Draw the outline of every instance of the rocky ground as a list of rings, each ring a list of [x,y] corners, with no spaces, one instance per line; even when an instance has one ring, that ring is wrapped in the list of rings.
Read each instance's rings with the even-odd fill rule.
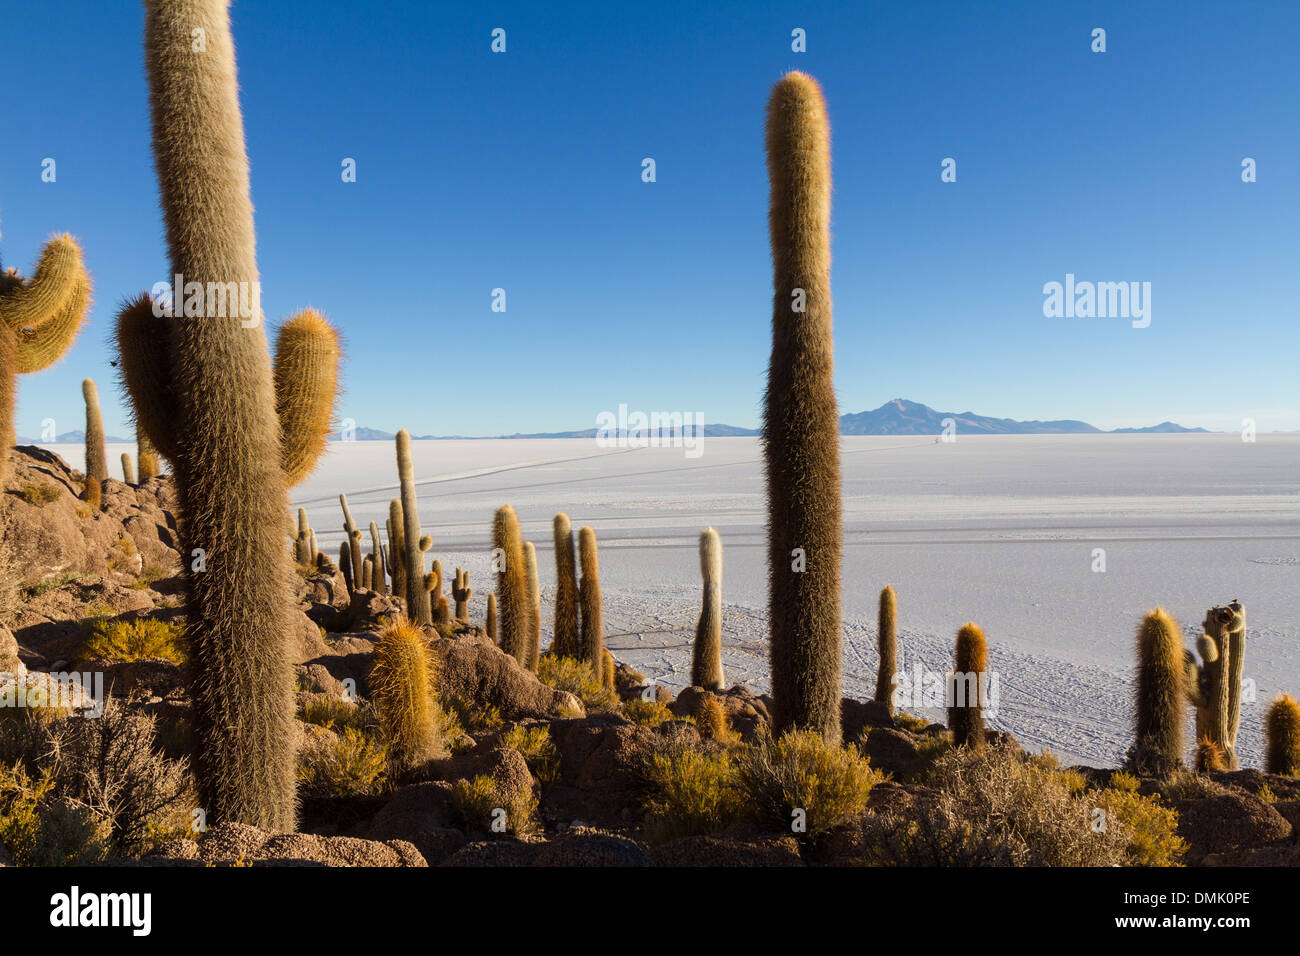
[[[177,834],[154,842],[143,855],[107,861],[135,865],[289,864],[357,866],[624,865],[845,865],[877,861],[862,848],[873,814],[906,817],[933,797],[926,773],[948,732],[943,726],[895,718],[877,704],[844,700],[844,739],[856,741],[873,768],[890,776],[874,786],[864,818],[813,840],[744,818],[709,834],[654,841],[645,833],[646,761],[665,748],[712,748],[693,720],[704,698],[714,697],[743,742],[757,741],[769,724],[770,699],[738,686],[723,694],[690,687],[674,697],[622,664],[617,667],[617,701],[597,710],[521,668],[473,625],[454,624],[428,636],[439,665],[439,693],[493,719],[460,721],[444,756],[371,793],[304,795],[299,834],[269,834],[244,825],[217,825],[195,840]],[[11,452],[12,472],[0,504],[4,589],[0,613],[0,676],[0,680],[38,680],[42,674],[69,670],[102,671],[115,697],[157,720],[157,745],[176,758],[185,756],[189,709],[182,666],[167,659],[84,659],[83,648],[95,622],[143,619],[183,620],[177,528],[170,486],[164,477],[134,488],[109,478],[98,513],[80,500],[82,477],[51,452],[25,446]],[[1195,865],[1300,865],[1300,780],[1244,770],[1197,777],[1195,786],[1143,778],[1137,791],[1178,812],[1177,832],[1187,843],[1185,862]],[[325,560],[313,573],[301,573],[291,641],[301,712],[368,695],[367,679],[381,628],[401,611],[394,599],[367,590],[349,596],[341,575]],[[536,826],[524,835],[493,834],[486,820],[469,820],[455,801],[455,789],[479,777],[490,778],[497,803],[535,802]],[[545,727],[556,760],[546,768],[504,742],[508,732]],[[301,747],[333,747],[346,735],[341,723],[300,720]],[[669,708],[657,721],[645,721],[633,710],[647,696]],[[1077,767],[1077,777],[1104,785],[1110,772]],[[1014,739],[993,734],[1009,754],[1019,751]]]

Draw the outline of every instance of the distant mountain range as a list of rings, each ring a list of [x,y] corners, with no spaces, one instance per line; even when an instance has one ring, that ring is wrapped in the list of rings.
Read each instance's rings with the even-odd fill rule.
[[[86,434],[81,430],[75,430],[59,434],[50,440],[40,439],[23,436],[17,436],[16,445],[33,445],[54,444],[75,443],[84,444]],[[134,443],[134,439],[128,439],[110,435],[105,437],[105,443]]]
[[[920,435],[937,436],[944,431],[946,418],[954,421],[957,434],[1115,434],[1210,433],[1207,429],[1185,427],[1169,421],[1141,428],[1120,428],[1107,431],[1079,420],[1025,421],[984,416],[971,412],[954,413],[937,411],[923,404],[896,398],[875,410],[843,415],[840,419],[840,434],[845,435]],[[548,439],[553,438],[594,438],[599,430],[593,427],[580,430],[491,436],[498,438]],[[703,428],[703,437],[741,437],[759,435],[760,430],[721,424],[706,424]],[[354,438],[359,441],[393,440],[394,434],[370,428],[356,428]],[[476,436],[424,436],[413,436],[413,440],[443,440],[466,439]],[[330,440],[340,440],[336,432]]]

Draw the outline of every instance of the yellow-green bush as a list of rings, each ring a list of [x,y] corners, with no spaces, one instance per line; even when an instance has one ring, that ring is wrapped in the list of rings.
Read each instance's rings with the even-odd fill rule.
[[[536,813],[538,802],[530,789],[508,797],[499,794],[495,781],[488,775],[478,775],[471,779],[458,780],[452,786],[451,801],[464,826],[471,830],[492,833],[508,833],[521,838],[530,836],[537,831]],[[503,815],[496,811],[505,811]]]
[[[309,744],[300,751],[297,772],[299,789],[302,794],[313,796],[369,796],[381,791],[386,768],[386,745],[369,738],[355,727],[347,726],[338,737]]]
[[[742,752],[739,761],[740,780],[751,804],[765,822],[790,830],[793,823],[801,820],[804,828],[795,833],[818,834],[850,822],[864,812],[870,790],[885,777],[871,768],[868,760],[852,745],[842,747],[828,744],[820,733],[807,730],[789,732],[776,739],[766,736]]]
[[[588,713],[614,710],[619,702],[615,691],[605,685],[603,674],[597,674],[588,662],[565,657],[555,657],[548,654],[538,659],[537,676],[540,681],[558,690],[570,693],[582,701]]]
[[[345,728],[365,730],[373,726],[375,721],[373,709],[359,705],[334,694],[313,694],[304,699],[300,708],[299,717],[303,722],[339,732]]]
[[[19,496],[27,503],[41,508],[59,498],[62,492],[57,486],[38,483],[27,483],[20,489]]]
[[[558,776],[560,764],[560,754],[550,736],[549,728],[544,725],[527,726],[517,723],[501,736],[499,744],[502,748],[514,749],[523,755],[533,776],[543,785],[550,785]]]
[[[57,795],[52,775],[48,770],[33,780],[19,762],[12,766],[0,765],[0,843],[5,846],[15,864],[38,866],[80,866],[99,862],[108,855],[110,847],[110,826],[83,805]]]
[[[728,752],[707,753],[687,748],[677,748],[672,751],[652,753],[645,771],[647,785],[645,835],[650,843],[659,843],[685,836],[706,834],[720,831],[736,820],[742,812],[743,802],[735,760]]]
[[[665,704],[656,700],[652,701],[638,697],[623,704],[622,709],[623,716],[642,727],[654,728],[673,719],[673,715]]]
[[[137,618],[113,621],[96,621],[78,657],[80,661],[97,660],[131,661],[155,658],[165,659],[182,665],[187,657],[182,625],[153,618]]]
[[[894,715],[894,720],[897,726],[902,729],[914,733],[919,734],[923,733],[933,722],[904,711],[901,711]]]
[[[1178,866],[1188,849],[1188,843],[1177,835],[1178,815],[1172,808],[1162,806],[1158,797],[1146,797],[1137,793],[1137,780],[1126,774],[1117,773],[1112,775],[1111,786],[1088,794],[1096,807],[1105,811],[1106,827],[1118,819],[1128,830],[1127,858],[1132,865],[1163,867]]]

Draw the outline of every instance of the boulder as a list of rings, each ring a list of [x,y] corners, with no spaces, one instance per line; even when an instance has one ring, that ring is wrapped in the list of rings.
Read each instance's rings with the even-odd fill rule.
[[[168,841],[148,856],[153,862],[198,859],[209,865],[235,864],[282,865],[417,867],[428,865],[413,845],[401,840],[378,841],[347,837],[296,833],[274,834],[243,824],[224,824],[213,827],[198,841],[182,840]]]
[[[581,702],[571,694],[559,691],[545,684],[484,637],[465,636],[452,638],[435,637],[430,644],[441,659],[440,691],[445,698],[458,698],[481,706],[490,705],[497,708],[504,720],[545,719],[562,715],[585,713]]]
[[[1271,805],[1251,794],[1239,790],[1227,794],[1196,799],[1174,801],[1170,804],[1179,814],[1178,832],[1190,845],[1188,859],[1193,862],[1208,855],[1262,847],[1285,840],[1292,835],[1292,824]]]
[[[798,843],[793,836],[758,836],[742,839],[734,839],[720,836],[707,835],[679,838],[652,849],[650,855],[654,865],[662,867],[797,867],[805,865],[800,856]]]

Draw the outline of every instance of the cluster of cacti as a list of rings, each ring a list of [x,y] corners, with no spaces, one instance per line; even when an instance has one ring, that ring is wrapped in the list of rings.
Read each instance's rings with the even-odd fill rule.
[[[94,509],[98,509],[102,501],[103,482],[108,478],[104,432],[97,388],[93,380],[85,379],[82,384],[86,415],[84,439],[85,445],[85,463],[84,500]]]
[[[499,646],[523,666],[527,666],[528,652],[528,613],[527,574],[525,550],[517,514],[511,506],[503,505],[495,512],[492,532],[494,565],[497,571],[497,611],[499,615]]]
[[[578,590],[580,610],[580,659],[586,661],[597,675],[604,674],[605,662],[603,611],[599,577],[599,563],[596,534],[590,526],[583,526],[578,535],[579,566],[581,573]]]
[[[1180,766],[1183,741],[1183,715],[1185,672],[1181,631],[1174,619],[1158,606],[1143,618],[1137,634],[1137,653],[1138,661],[1135,709],[1135,741],[1128,760],[1130,768],[1138,773],[1165,776]]]
[[[1196,732],[1198,741],[1205,739],[1212,741],[1223,754],[1228,769],[1236,770],[1239,766],[1235,746],[1240,723],[1241,680],[1244,666],[1245,638],[1245,618],[1243,605],[1235,601],[1228,606],[1210,608],[1203,624],[1205,632],[1196,643],[1201,659],[1199,665],[1192,651],[1184,651],[1185,678],[1184,685],[1187,698],[1196,708]]]
[[[388,744],[388,764],[399,773],[417,766],[432,757],[437,741],[434,670],[421,630],[410,622],[402,621],[388,627],[381,633],[369,678],[370,693],[380,727]]]
[[[136,486],[135,473],[131,456],[129,452],[122,452],[120,458],[121,466],[123,474],[123,480],[125,484],[132,486]]]
[[[470,572],[464,571],[460,567],[456,567],[452,587],[452,594],[455,604],[455,619],[465,623],[469,621],[468,603],[473,593],[470,583]]]
[[[574,537],[569,516],[564,513],[557,513],[553,521],[553,536],[557,578],[554,613],[554,630],[550,652],[554,656],[578,659],[581,655],[578,593]]]
[[[703,580],[703,605],[697,626],[693,648],[691,685],[716,690],[723,690],[725,681],[721,658],[721,622],[722,544],[717,531],[710,527],[700,533],[699,544],[700,567]]]
[[[176,288],[170,316],[142,295],[120,313],[117,326],[119,361],[139,428],[174,467],[189,600],[187,618],[196,779],[208,822],[240,822],[275,831],[292,831],[295,821],[294,675],[289,656],[290,562],[281,537],[289,487],[315,466],[333,406],[339,356],[337,336],[316,312],[292,319],[278,339],[273,371],[259,306],[252,316],[195,314]],[[259,288],[252,207],[227,0],[146,0],[146,63],[151,96],[153,146],[173,274],[204,288]],[[203,51],[191,46],[196,30],[206,39]]]
[[[90,307],[91,281],[84,265],[81,249],[67,234],[52,238],[44,247],[32,278],[26,281],[14,270],[0,269],[0,443],[0,479],[6,477],[9,469],[8,452],[15,443],[15,407],[16,375],[44,370],[65,354],[80,330]]]
[[[160,474],[157,455],[143,430],[137,430],[137,453],[139,476],[139,483],[143,484]]]
[[[1300,778],[1300,703],[1285,692],[1272,702],[1265,716],[1266,750],[1266,772]]]
[[[887,586],[880,592],[878,612],[878,645],[879,657],[875,701],[885,706],[889,714],[893,714],[895,710],[894,695],[897,685],[898,660],[897,655],[897,604],[895,591],[891,586]]]
[[[297,528],[294,545],[294,557],[297,564],[314,568],[317,563],[318,550],[315,532],[311,527],[306,509],[300,507],[297,512]]]
[[[833,384],[833,353],[829,231],[831,180],[828,117],[819,84],[804,74],[793,71],[775,85],[767,109],[766,146],[770,188],[769,224],[774,278],[772,341],[763,415],[763,441],[767,490],[770,647],[773,731],[779,734],[794,728],[814,730],[830,741],[840,740],[841,698],[840,673],[841,612],[840,607],[841,519],[838,409]]]
[[[959,629],[955,645],[954,668],[949,680],[948,724],[955,745],[976,749],[984,744],[983,707],[985,703],[985,683],[987,672],[987,649],[984,634],[978,626],[969,622]]]

